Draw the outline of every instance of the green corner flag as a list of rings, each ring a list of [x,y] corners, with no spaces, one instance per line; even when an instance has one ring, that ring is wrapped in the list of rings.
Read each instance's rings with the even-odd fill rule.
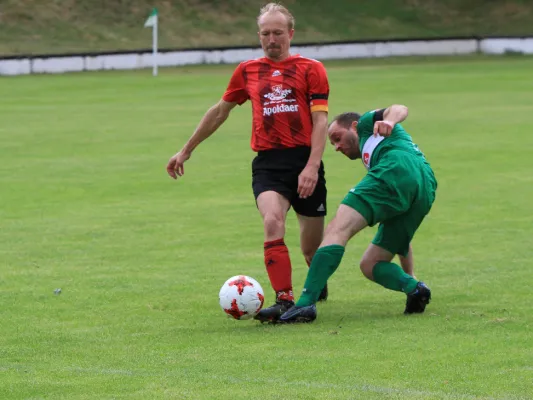
[[[158,13],[156,8],[155,7],[152,11],[152,12],[146,21],[144,25],[144,27],[153,27],[157,25]]]

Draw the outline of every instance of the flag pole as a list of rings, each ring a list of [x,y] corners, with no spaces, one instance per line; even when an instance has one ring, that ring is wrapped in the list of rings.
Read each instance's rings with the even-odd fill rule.
[[[157,76],[158,74],[157,56],[158,44],[158,17],[156,13],[156,17],[154,22],[152,35],[153,37],[153,76]]]
[[[153,72],[153,76],[157,76],[158,70],[157,60],[158,52],[158,13],[156,8],[154,8],[145,23],[143,27],[152,27],[152,54]]]

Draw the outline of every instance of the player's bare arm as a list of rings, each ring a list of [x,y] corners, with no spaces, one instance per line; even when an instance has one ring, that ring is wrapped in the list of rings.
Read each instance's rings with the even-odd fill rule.
[[[221,99],[220,101],[209,109],[202,118],[194,133],[180,151],[173,156],[169,161],[167,165],[167,172],[172,178],[176,179],[184,174],[184,164],[190,157],[193,150],[203,141],[213,134],[224,122],[228,117],[231,111],[238,103],[228,102]]]
[[[380,135],[386,137],[390,136],[395,125],[402,122],[407,118],[408,114],[408,108],[403,105],[392,105],[385,110],[383,116],[383,121],[376,121],[374,125],[374,135]]]
[[[328,113],[324,111],[316,111],[312,113],[312,118],[313,126],[311,140],[311,152],[306,166],[299,175],[298,184],[298,193],[301,198],[307,198],[314,192],[318,179],[318,170],[320,166],[326,142],[328,121],[327,120]]]

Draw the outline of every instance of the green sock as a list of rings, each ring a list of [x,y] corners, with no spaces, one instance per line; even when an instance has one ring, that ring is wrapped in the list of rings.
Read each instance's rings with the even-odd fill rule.
[[[410,293],[416,288],[418,281],[403,271],[401,267],[396,264],[388,262],[378,262],[374,267],[372,272],[373,274],[374,281],[388,289],[396,291],[401,291],[405,293]]]
[[[339,245],[329,245],[318,249],[313,257],[307,276],[302,294],[296,304],[298,307],[308,306],[317,302],[318,298],[328,279],[335,271],[341,262],[344,252],[344,247]]]

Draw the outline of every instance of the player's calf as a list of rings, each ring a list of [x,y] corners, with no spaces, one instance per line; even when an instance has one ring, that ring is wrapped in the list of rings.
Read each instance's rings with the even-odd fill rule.
[[[318,298],[318,300],[319,302],[326,301],[328,297],[328,285],[326,284],[322,290]]]

